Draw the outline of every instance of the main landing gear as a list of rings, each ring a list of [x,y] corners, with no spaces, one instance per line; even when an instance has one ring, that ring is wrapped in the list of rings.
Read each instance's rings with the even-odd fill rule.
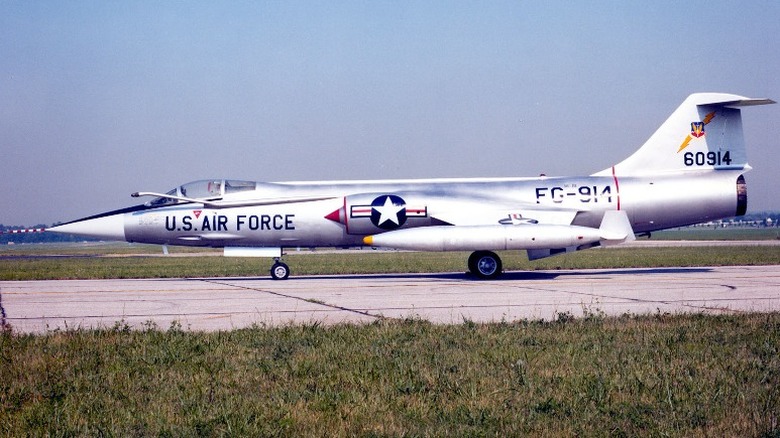
[[[289,266],[282,262],[280,258],[274,258],[275,262],[271,268],[270,273],[272,279],[277,280],[284,280],[288,278],[290,274]]]
[[[502,263],[500,257],[491,251],[475,251],[469,256],[468,263],[469,271],[476,276],[483,279],[492,279],[498,277],[502,271]]]

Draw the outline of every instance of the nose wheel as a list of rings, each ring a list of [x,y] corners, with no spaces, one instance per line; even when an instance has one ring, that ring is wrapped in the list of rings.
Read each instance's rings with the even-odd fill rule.
[[[272,279],[277,280],[286,280],[290,274],[290,270],[288,265],[284,263],[279,259],[275,259],[275,262],[271,268],[270,273]]]
[[[498,277],[502,271],[502,263],[500,257],[491,251],[476,251],[469,256],[468,263],[469,271],[476,276],[483,279],[492,279]]]

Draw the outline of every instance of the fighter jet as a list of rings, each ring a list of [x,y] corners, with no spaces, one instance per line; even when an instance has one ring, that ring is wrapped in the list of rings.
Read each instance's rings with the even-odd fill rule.
[[[625,160],[589,176],[515,178],[289,182],[260,182],[223,179],[207,179],[183,184],[165,193],[145,192],[132,193],[132,197],[152,197],[146,203],[57,225],[47,231],[140,243],[224,248],[224,256],[273,257],[272,279],[287,279],[291,269],[281,260],[287,247],[374,247],[421,251],[472,251],[467,261],[468,271],[479,278],[490,279],[501,275],[503,265],[495,250],[526,250],[529,260],[630,241],[637,235],[744,214],[748,203],[744,173],[751,169],[747,162],[740,108],[776,102],[720,93],[700,93],[689,96],[645,143]]]

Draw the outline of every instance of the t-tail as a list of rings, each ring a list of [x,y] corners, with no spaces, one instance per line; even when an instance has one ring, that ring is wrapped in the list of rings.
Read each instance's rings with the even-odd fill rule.
[[[747,159],[740,108],[775,103],[769,99],[757,99],[722,93],[698,93],[690,95],[637,151],[623,161],[594,175],[612,178],[619,192],[617,210],[627,210],[632,226],[637,233],[682,226],[745,214],[747,206],[747,190],[743,174],[751,169]]]
[[[722,93],[697,93],[689,96],[645,143],[635,153],[616,165],[595,174],[599,176],[615,175],[619,177],[658,175],[706,170],[749,170],[743,132],[740,107],[776,103],[769,99],[757,99]]]

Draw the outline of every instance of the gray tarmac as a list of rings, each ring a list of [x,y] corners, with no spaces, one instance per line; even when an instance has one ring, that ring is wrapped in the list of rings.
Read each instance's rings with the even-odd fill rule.
[[[494,281],[481,281],[462,273],[328,276],[295,277],[285,281],[274,281],[268,278],[220,278],[32,281],[0,281],[0,316],[14,331],[35,333],[78,328],[113,327],[117,322],[141,329],[152,323],[163,330],[177,322],[184,329],[203,331],[228,330],[256,325],[263,326],[310,323],[368,323],[387,318],[418,318],[437,323],[512,321],[522,319],[555,319],[561,314],[580,316],[589,313],[606,315],[696,312],[715,314],[780,311],[780,266],[670,268],[511,272]]]

